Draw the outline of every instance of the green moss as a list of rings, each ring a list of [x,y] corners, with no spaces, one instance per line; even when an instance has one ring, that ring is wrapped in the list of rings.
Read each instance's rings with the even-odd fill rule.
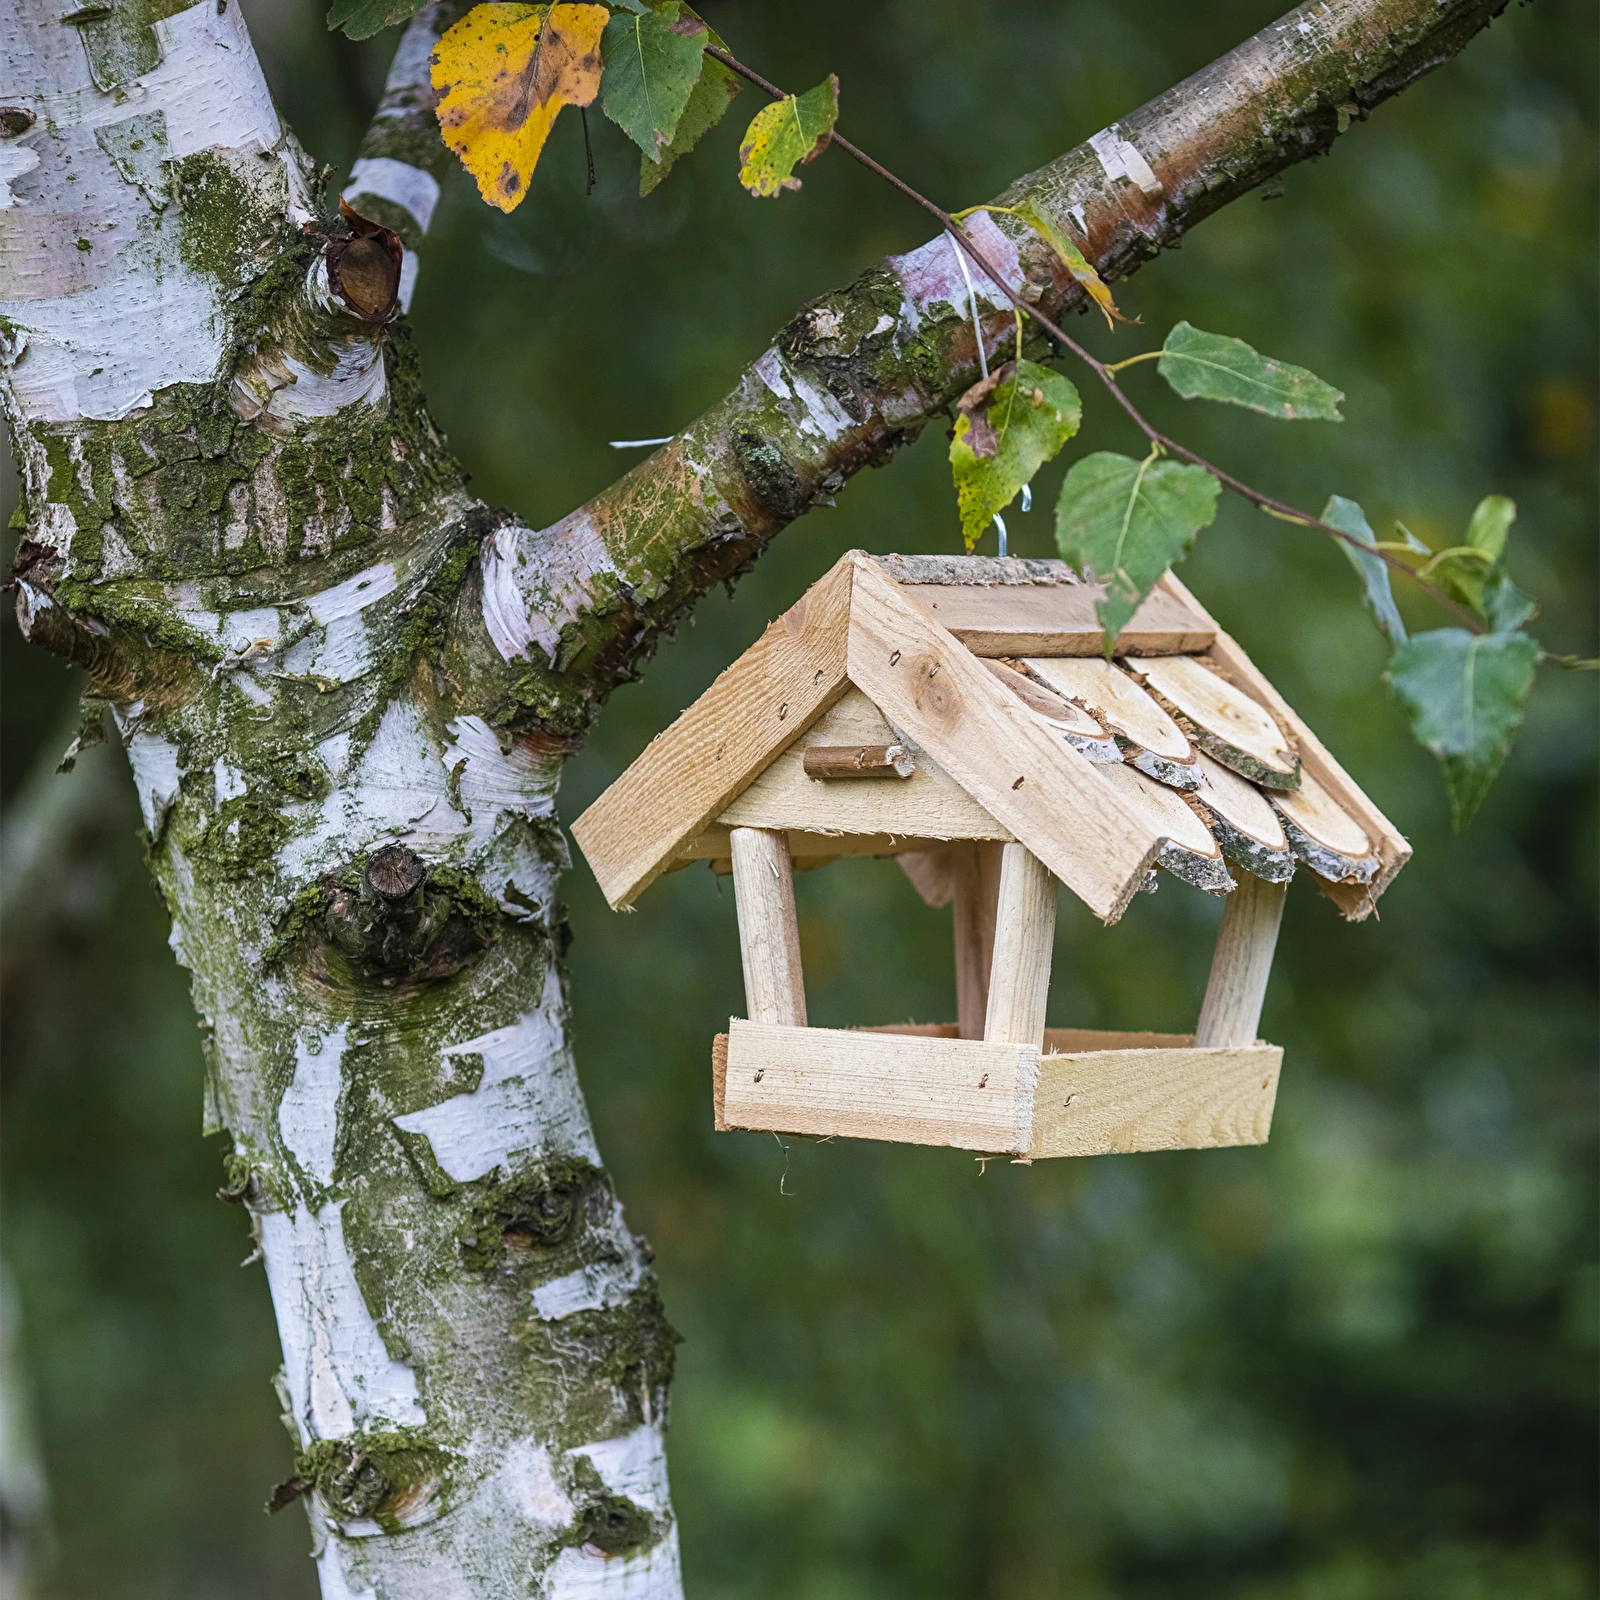
[[[575,1544],[595,1547],[611,1557],[624,1556],[654,1544],[659,1536],[657,1520],[629,1499],[607,1493],[590,1500],[583,1508],[574,1526]]]
[[[270,875],[278,852],[291,830],[288,821],[254,793],[232,798],[220,805],[204,834],[204,846],[209,860],[225,877],[237,880],[260,874]]]
[[[470,874],[448,866],[430,867],[416,891],[398,904],[374,895],[364,880],[368,857],[360,855],[342,870],[298,891],[280,922],[264,959],[268,968],[285,966],[292,960],[317,981],[344,988],[375,982],[387,988],[435,983],[454,975],[497,941],[506,923],[499,907]],[[543,930],[528,929],[537,941]]]
[[[457,1236],[461,1259],[470,1272],[492,1272],[508,1262],[518,1265],[546,1260],[549,1252],[569,1243],[579,1228],[587,1196],[600,1184],[610,1191],[602,1173],[580,1157],[551,1159],[512,1180],[478,1185],[469,1221]]]
[[[495,900],[484,891],[474,875],[455,868],[440,865],[429,870],[428,887],[450,896],[455,914],[461,917],[476,938],[486,945],[499,936],[503,914]]]
[[[599,700],[581,678],[536,666],[518,675],[509,685],[487,720],[497,728],[534,725],[558,736],[577,738],[585,732],[599,709]]]
[[[331,890],[320,882],[301,888],[293,898],[288,911],[278,925],[271,943],[264,954],[263,963],[269,970],[281,966],[290,953],[299,947],[309,930],[320,925],[331,899]]]
[[[447,1496],[457,1465],[454,1454],[434,1444],[419,1428],[362,1433],[346,1439],[315,1441],[295,1458],[295,1476],[304,1492],[315,1493],[339,1521],[371,1520],[392,1535],[418,1520],[423,1508]]]
[[[648,1279],[621,1305],[576,1312],[557,1321],[532,1320],[523,1324],[519,1337],[524,1355],[523,1403],[529,1414],[552,1417],[556,1434],[571,1446],[628,1430],[664,1413],[680,1337],[667,1321],[653,1277]],[[563,1371],[583,1370],[586,1382],[575,1388],[563,1382]]]
[[[292,751],[272,759],[268,767],[274,783],[279,790],[300,800],[312,801],[321,800],[330,792],[331,781],[325,768],[306,751]]]
[[[483,530],[481,517],[471,517],[455,533],[438,568],[416,601],[410,606],[395,641],[385,651],[379,662],[373,706],[354,731],[354,748],[359,749],[374,736],[383,713],[397,691],[411,678],[419,661],[425,657],[437,659],[443,647],[456,596],[479,552]]]
[[[112,628],[138,635],[151,646],[192,661],[209,665],[223,660],[223,652],[215,643],[186,626],[160,602],[109,584],[94,584],[82,579],[69,578],[58,581],[52,591],[57,603],[78,614],[98,618]]]
[[[281,496],[288,558],[363,545],[382,534],[388,509],[402,525],[442,493],[460,487],[463,478],[427,415],[416,357],[403,322],[382,331],[389,396],[385,405],[352,407],[336,418],[306,423],[287,441],[238,418],[229,401],[232,371],[250,348],[273,348],[303,320],[305,273],[320,248],[315,240],[295,235],[232,304],[232,348],[216,383],[174,385],[157,393],[150,408],[116,422],[84,421],[32,430],[49,464],[44,496],[71,509],[76,527],[70,554],[70,576],[95,577],[104,552],[103,529],[111,523],[150,580],[243,575],[276,560],[259,538],[261,517],[276,517]],[[241,514],[235,489],[247,485],[253,510],[243,542],[227,549],[220,533]],[[207,193],[238,182],[225,162],[195,168]],[[252,479],[259,471],[268,479],[264,504]],[[27,502],[28,521],[43,517],[43,505]],[[205,258],[219,268],[227,263],[213,252]]]
[[[282,225],[280,215],[274,215],[275,208],[264,203],[262,190],[250,185],[228,160],[210,149],[171,162],[172,187],[180,202],[180,254],[187,265],[197,273],[211,277],[230,289],[236,287],[245,274],[245,269]],[[271,177],[281,183],[281,168],[274,162]]]

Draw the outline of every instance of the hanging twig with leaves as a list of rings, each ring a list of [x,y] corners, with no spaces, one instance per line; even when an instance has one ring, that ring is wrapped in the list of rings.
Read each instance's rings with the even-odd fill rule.
[[[1539,663],[1593,667],[1594,663],[1549,656],[1524,629],[1537,607],[1511,580],[1503,560],[1515,506],[1501,495],[1480,503],[1462,544],[1437,552],[1407,533],[1398,541],[1379,541],[1357,502],[1335,494],[1318,517],[1258,490],[1156,429],[1124,392],[1118,374],[1148,360],[1179,396],[1235,405],[1278,419],[1340,421],[1341,392],[1303,368],[1263,356],[1242,340],[1178,323],[1158,350],[1104,364],[1017,291],[962,224],[978,212],[1010,215],[1039,233],[1113,326],[1129,322],[1076,240],[1035,206],[988,206],[948,214],[838,133],[839,83],[835,75],[804,94],[788,94],[742,63],[682,0],[629,0],[612,10],[600,5],[523,6],[492,1],[476,7],[442,37],[432,59],[441,128],[488,202],[508,211],[519,204],[559,107],[594,101],[641,148],[641,193],[648,193],[726,111],[742,77],[773,98],[753,119],[741,144],[739,180],[754,196],[771,198],[802,187],[796,170],[834,144],[935,217],[1016,309],[1016,357],[969,389],[957,403],[949,455],[967,549],[1078,431],[1083,408],[1071,380],[1023,356],[1023,315],[1094,373],[1150,444],[1143,459],[1096,451],[1069,468],[1056,506],[1056,539],[1064,559],[1108,588],[1098,609],[1109,657],[1118,634],[1164,571],[1187,555],[1199,531],[1214,520],[1218,491],[1225,488],[1272,517],[1321,532],[1340,542],[1361,578],[1368,607],[1394,648],[1386,679],[1419,741],[1441,761],[1457,828],[1471,820],[1508,751]],[[1454,625],[1409,636],[1390,592],[1390,571],[1402,573],[1454,618]]]

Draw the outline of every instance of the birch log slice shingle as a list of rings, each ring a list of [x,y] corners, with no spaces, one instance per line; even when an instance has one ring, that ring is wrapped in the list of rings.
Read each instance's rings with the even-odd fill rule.
[[[1198,746],[1217,761],[1245,777],[1272,789],[1289,790],[1299,786],[1300,761],[1290,741],[1268,711],[1195,656],[1142,657],[1129,663],[1166,710],[1173,715]]]
[[[1215,835],[1226,857],[1256,876],[1272,882],[1285,882],[1293,876],[1296,861],[1280,816],[1263,792],[1202,753],[1197,760],[1205,780],[1202,787],[1184,797]]]
[[[1306,773],[1297,792],[1270,794],[1270,800],[1282,820],[1293,853],[1322,877],[1332,882],[1370,883],[1381,864],[1365,828],[1319,783]]]
[[[1105,723],[1115,738],[1122,758],[1146,775],[1172,787],[1185,790],[1198,788],[1202,781],[1190,740],[1160,705],[1123,668],[1099,658],[1035,658],[1024,662],[1031,674],[1077,702]]]
[[[1224,862],[1221,846],[1205,822],[1184,802],[1183,796],[1123,763],[1097,769],[1125,803],[1141,811],[1165,839],[1157,861],[1161,867],[1193,885],[1212,893],[1225,894],[1235,886]]]
[[[1027,671],[1025,664],[1014,659],[985,659],[985,665],[1032,710],[1045,717],[1069,745],[1098,765],[1121,761],[1121,754],[1115,741],[1100,719],[1080,705],[1068,699]]]

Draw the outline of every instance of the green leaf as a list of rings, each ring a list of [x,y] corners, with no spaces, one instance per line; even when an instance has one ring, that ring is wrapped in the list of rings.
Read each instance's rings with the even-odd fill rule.
[[[775,197],[786,190],[798,190],[802,183],[792,175],[795,167],[813,160],[828,144],[838,113],[838,78],[832,75],[820,85],[800,96],[790,95],[762,109],[750,123],[740,147],[740,183],[757,197]]]
[[[1452,598],[1481,616],[1493,631],[1508,631],[1527,621],[1536,608],[1533,601],[1519,590],[1504,570],[1503,559],[1517,507],[1508,497],[1495,495],[1481,499],[1470,520],[1465,543],[1437,553],[1421,570]]]
[[[1014,214],[1031,226],[1045,239],[1072,275],[1086,290],[1102,312],[1111,327],[1115,321],[1130,322],[1115,305],[1111,292],[1098,273],[1067,233],[1056,223],[1055,219],[1028,201],[1014,208]]]
[[[1515,503],[1507,496],[1491,495],[1481,500],[1475,510],[1469,524],[1466,540],[1467,546],[1485,553],[1490,561],[1499,561],[1503,555],[1511,526],[1517,515]]]
[[[641,158],[640,195],[648,194],[661,182],[679,158],[689,153],[699,141],[722,117],[743,86],[733,72],[711,56],[702,54],[700,72],[671,140],[655,160],[647,153]],[[713,30],[708,36],[712,44],[722,48],[721,40]]]
[[[425,0],[335,0],[328,11],[326,26],[331,31],[342,29],[351,40],[361,40],[371,37],[385,28],[405,22],[421,7]]]
[[[603,76],[601,90],[602,110],[653,160],[670,144],[700,75],[704,46],[710,39],[706,24],[676,0],[670,0],[644,15],[613,13],[602,37]]]
[[[1538,609],[1536,603],[1512,581],[1502,565],[1497,565],[1484,582],[1481,611],[1492,632],[1514,631],[1530,619]]]
[[[1185,321],[1175,326],[1165,341],[1157,369],[1180,396],[1237,404],[1274,417],[1289,419],[1343,420],[1337,408],[1344,395],[1305,369],[1264,357],[1243,341],[1198,330]]]
[[[960,400],[949,454],[966,547],[972,549],[990,523],[1078,429],[1082,408],[1076,387],[1065,376],[1027,360],[1005,364],[967,392]]]
[[[1394,697],[1406,713],[1416,739],[1441,761],[1456,831],[1463,829],[1475,814],[1507,754],[1531,687],[1540,651],[1537,642],[1523,633],[1500,632],[1477,636],[1452,627],[1416,635],[1394,653],[1386,678]]]
[[[1382,631],[1395,646],[1406,643],[1407,630],[1394,601],[1388,566],[1378,554],[1365,552],[1344,541],[1338,542],[1362,579],[1366,605]],[[1321,517],[1322,521],[1360,540],[1362,544],[1376,547],[1377,540],[1359,503],[1335,494],[1330,497]]]
[[[1202,468],[1149,457],[1141,461],[1110,452],[1096,452],[1075,463],[1066,476],[1057,507],[1057,541],[1065,561],[1106,584],[1107,597],[1096,606],[1109,658],[1117,636],[1165,570],[1187,553],[1198,530],[1213,521],[1220,484]]]

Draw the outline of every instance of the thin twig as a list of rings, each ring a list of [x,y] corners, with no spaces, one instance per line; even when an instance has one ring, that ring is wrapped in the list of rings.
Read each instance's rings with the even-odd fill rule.
[[[1280,520],[1320,531],[1362,552],[1375,556],[1413,581],[1439,605],[1455,615],[1473,633],[1487,632],[1484,622],[1396,556],[1283,501],[1255,489],[1158,430],[1143,415],[1118,385],[1114,368],[1100,361],[1038,308],[1024,300],[980,250],[960,222],[835,130],[829,141],[935,218],[1004,294],[1018,312],[1029,314],[1051,339],[1087,364],[1150,443],[1207,471],[1226,488],[1250,504]],[[708,46],[705,52],[777,100],[788,98],[787,93],[719,47]]]

